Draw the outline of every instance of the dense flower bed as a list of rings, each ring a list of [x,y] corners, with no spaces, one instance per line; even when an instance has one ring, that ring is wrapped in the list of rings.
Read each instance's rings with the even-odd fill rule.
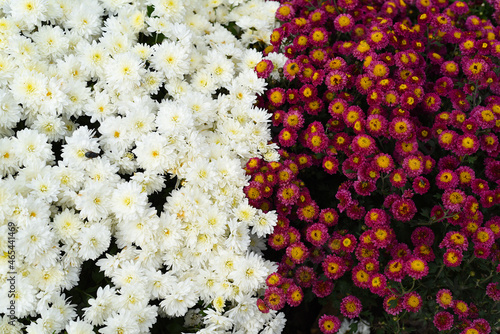
[[[279,162],[266,162],[258,158],[250,160],[246,167],[252,181],[244,189],[252,205],[266,212],[278,212],[278,224],[268,239],[268,245],[276,251],[267,253],[280,259],[278,271],[268,276],[266,293],[258,302],[263,313],[319,300],[325,307],[317,323],[322,333],[336,333],[343,318],[365,320],[373,333],[396,333],[416,331],[458,333],[490,333],[499,331],[500,218],[498,214],[500,173],[498,134],[500,130],[500,28],[496,25],[500,15],[499,2],[433,0],[385,1],[340,0],[336,1],[294,0],[283,1],[275,16],[283,24],[273,31],[267,52],[279,52],[288,58],[276,77],[271,54],[256,66],[256,72],[271,85],[258,102],[272,113],[274,141],[281,146]]]
[[[250,157],[258,156],[269,162],[279,159],[275,144],[270,144],[269,113],[255,106],[256,95],[265,92],[266,82],[253,71],[263,55],[255,49],[268,41],[275,24],[276,2],[235,0],[221,1],[153,0],[137,1],[115,0],[0,0],[0,217],[0,329],[0,333],[149,333],[159,318],[187,317],[182,330],[216,333],[230,331],[250,333],[280,333],[285,321],[282,313],[274,312],[266,314],[257,311],[257,292],[265,287],[265,278],[278,267],[262,257],[263,241],[276,224],[276,214],[250,207],[242,188],[249,182],[244,167]],[[284,65],[286,57],[277,54],[272,58],[278,68]],[[163,321],[160,332],[172,332],[168,321]]]

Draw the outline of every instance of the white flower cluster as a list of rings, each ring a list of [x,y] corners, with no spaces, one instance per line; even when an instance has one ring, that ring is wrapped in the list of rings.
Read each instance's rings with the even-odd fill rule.
[[[249,47],[253,43],[267,41],[275,24],[274,14],[280,3],[258,0],[0,0],[0,201],[0,313],[5,311],[9,303],[7,223],[14,222],[16,226],[16,314],[19,319],[35,319],[22,330],[28,333],[94,333],[148,333],[158,317],[178,317],[187,315],[187,325],[200,328],[199,333],[280,333],[285,323],[283,315],[274,311],[264,314],[257,310],[256,295],[265,285],[265,277],[276,269],[275,264],[262,258],[261,251],[265,246],[262,238],[271,232],[277,220],[274,212],[265,213],[250,206],[242,190],[248,181],[243,168],[249,157],[260,156],[269,161],[278,159],[277,148],[269,144],[268,112],[255,107],[256,95],[265,91],[265,81],[257,77],[253,69],[263,56]],[[78,310],[65,293],[93,277],[80,277],[83,263],[89,260],[95,262],[111,284],[100,287],[84,309]],[[178,180],[159,214],[149,201],[150,196],[163,189],[168,178]],[[19,333],[23,325],[9,326],[4,315],[0,320],[1,333]],[[117,254],[108,253],[114,243],[118,248]],[[284,60],[275,56],[279,68]],[[228,28],[239,33],[238,39]]]

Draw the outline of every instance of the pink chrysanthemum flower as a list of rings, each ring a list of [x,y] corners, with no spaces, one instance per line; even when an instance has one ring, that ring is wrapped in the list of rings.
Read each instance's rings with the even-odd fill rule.
[[[313,284],[312,291],[317,297],[322,298],[323,298],[330,295],[334,287],[334,284],[332,280],[327,280],[325,281],[317,279]]]
[[[459,136],[457,139],[457,143],[454,151],[457,156],[471,155],[477,152],[480,146],[480,142],[478,138],[473,134],[466,134]]]
[[[452,248],[457,249],[462,251],[466,251],[468,247],[468,240],[465,235],[461,232],[457,231],[448,231],[445,236],[439,245],[439,248]]]
[[[357,241],[353,234],[345,234],[340,240],[340,250],[345,252],[347,253],[351,253],[355,250],[357,243]]]
[[[296,242],[288,246],[286,250],[286,254],[290,259],[293,263],[298,264],[302,263],[308,258],[309,254],[308,248],[301,242]]]
[[[387,279],[384,274],[376,273],[370,276],[370,284],[369,288],[371,292],[380,296],[385,296],[387,293]]]
[[[286,300],[286,296],[281,288],[276,287],[272,286],[274,287],[268,287],[265,292],[264,300],[266,304],[270,309],[275,310],[279,310],[283,308],[285,304]]]
[[[413,278],[416,279],[420,279],[424,277],[428,274],[429,270],[429,268],[426,262],[422,259],[418,257],[414,256],[411,256],[405,263],[405,269],[408,275]]]
[[[348,82],[348,80],[346,74],[342,71],[336,70],[332,70],[327,74],[325,78],[325,82],[327,86],[329,91],[336,92],[337,92],[345,88]]]
[[[410,221],[414,216],[416,214],[417,210],[415,203],[410,199],[406,198],[402,198],[395,201],[391,206],[391,212],[395,219],[399,221],[406,222]]]
[[[403,302],[402,298],[394,294],[388,294],[384,299],[383,306],[385,311],[389,314],[395,316],[400,313],[403,309]]]
[[[433,321],[434,325],[438,331],[442,331],[451,329],[453,326],[453,315],[448,312],[444,311],[439,311],[434,317]]]
[[[304,123],[304,118],[302,112],[299,110],[292,110],[283,115],[283,125],[288,128],[290,128],[296,130],[301,129]]]
[[[459,66],[456,62],[452,61],[446,61],[441,64],[440,69],[441,74],[447,77],[456,77],[459,73]]]
[[[302,302],[304,298],[304,294],[301,288],[295,284],[291,284],[287,290],[286,295],[286,301],[290,306],[294,307],[298,306]]]
[[[420,227],[415,228],[411,235],[411,240],[412,242],[415,246],[421,244],[432,245],[434,241],[435,237],[434,232],[428,227],[422,226],[418,226]]]
[[[479,227],[474,234],[473,239],[473,240],[476,245],[480,245],[485,247],[489,247],[494,243],[495,239],[495,237],[493,233],[490,228],[486,227]]]
[[[299,266],[295,271],[294,277],[294,281],[302,287],[306,288],[311,287],[313,283],[316,279],[316,273],[313,268],[306,266]]]
[[[422,176],[418,176],[413,180],[412,187],[414,191],[418,194],[422,195],[426,193],[429,190],[430,186],[430,182],[426,178]]]
[[[488,72],[489,68],[488,64],[484,60],[480,58],[468,59],[470,58],[463,58],[462,65],[462,70],[469,80],[474,81],[479,80]]]
[[[339,168],[339,163],[337,158],[333,156],[326,156],[323,158],[322,165],[323,168],[328,174],[332,175],[338,172]]]
[[[448,289],[440,289],[436,295],[436,301],[441,307],[445,309],[449,308],[453,306],[453,297],[452,292]]]
[[[353,27],[355,22],[353,17],[349,14],[340,14],[335,18],[334,23],[335,29],[343,33],[346,33],[350,31]]]
[[[416,177],[423,173],[424,167],[423,159],[421,157],[413,155],[408,155],[403,161],[402,165],[404,170],[410,178],[411,177]]]
[[[275,87],[267,91],[267,96],[269,100],[269,101],[274,107],[278,107],[285,103],[286,99],[285,90],[279,87]]]
[[[383,210],[381,209],[376,208],[369,210],[365,216],[364,221],[367,226],[373,228],[373,227],[387,225],[389,221],[387,213]]]
[[[337,333],[341,326],[341,324],[340,320],[336,317],[332,315],[328,315],[324,314],[320,318],[318,323],[320,331],[324,334],[332,334]]]
[[[338,222],[339,216],[338,212],[334,209],[331,208],[321,209],[319,216],[319,221],[327,226],[335,226]]]
[[[384,271],[384,274],[390,279],[399,282],[406,276],[406,272],[405,267],[404,265],[405,261],[401,259],[394,259],[389,261]]]
[[[459,182],[459,178],[456,173],[449,169],[444,169],[440,171],[436,177],[436,184],[439,189],[448,189],[453,188],[457,186]]]
[[[362,305],[360,300],[356,297],[351,295],[343,298],[340,307],[341,314],[348,318],[352,319],[359,316],[359,315],[362,310]]]
[[[317,247],[322,246],[328,239],[329,238],[328,229],[324,224],[320,223],[315,223],[307,227],[306,234],[306,240],[308,241],[312,244]]]
[[[492,299],[497,302],[500,301],[500,291],[499,286],[497,282],[491,282],[493,283],[489,283],[486,288],[486,295]]]
[[[461,209],[466,199],[466,194],[462,191],[458,189],[446,189],[442,197],[443,204],[446,209],[457,212],[461,211]]]
[[[329,279],[333,279],[334,280],[339,278],[344,275],[344,274],[347,270],[347,267],[343,258],[339,257],[335,255],[328,255],[324,260],[322,264],[322,267],[325,274]]]
[[[454,311],[457,316],[458,314],[459,319],[463,319],[466,318],[469,313],[469,307],[467,303],[461,300],[455,300],[452,306]]]
[[[444,264],[448,267],[457,267],[461,264],[463,257],[462,251],[458,249],[452,248],[448,248],[443,257]]]
[[[396,117],[390,122],[389,127],[389,133],[394,139],[399,140],[403,140],[409,138],[413,135],[414,131],[414,129],[413,122],[406,118],[400,117]]]
[[[416,292],[414,290],[413,292],[407,293],[403,298],[403,306],[406,311],[415,313],[419,311],[423,305],[421,296]]]

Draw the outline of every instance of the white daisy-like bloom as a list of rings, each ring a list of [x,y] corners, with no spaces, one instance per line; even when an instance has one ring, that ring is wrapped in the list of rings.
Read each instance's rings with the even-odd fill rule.
[[[232,319],[222,315],[218,310],[211,309],[207,309],[205,312],[206,314],[203,319],[203,323],[209,328],[215,331],[222,331],[220,330],[226,331],[232,328],[234,324]]]
[[[5,316],[0,316],[0,332],[6,334],[22,334],[22,329],[23,325],[16,319],[12,319],[7,315],[3,315]]]
[[[67,27],[71,29],[79,35],[85,38],[99,34],[101,31],[101,17],[103,13],[103,9],[97,0],[90,0],[79,4],[72,8],[72,11],[68,13],[67,19],[65,23]]]
[[[276,225],[278,216],[275,211],[270,211],[266,213],[260,212],[257,216],[255,220],[254,218],[248,226],[252,226],[252,233],[253,233],[260,237],[265,237],[270,234],[271,234],[273,230]]]
[[[105,150],[114,150],[120,152],[124,152],[132,146],[133,142],[129,133],[129,128],[130,124],[124,118],[120,117],[113,117],[111,116],[102,121],[100,126],[99,131],[102,135],[100,139]]]
[[[37,262],[38,258],[54,244],[55,236],[48,225],[38,222],[29,223],[18,231],[16,235],[16,244],[20,246],[16,250],[19,255],[24,256],[25,261],[32,264]]]
[[[87,115],[91,116],[91,122],[93,123],[98,122],[102,124],[107,118],[116,114],[116,107],[111,101],[110,97],[108,93],[104,91],[101,92],[97,91],[92,92],[92,97],[88,104],[84,107]]]
[[[11,0],[8,4],[7,11],[11,16],[12,20],[19,22],[20,25],[24,26],[28,29],[32,29],[36,26],[40,25],[41,22],[46,20],[47,2],[49,1],[43,0]]]
[[[112,59],[108,60],[105,66],[105,71],[106,81],[111,88],[122,93],[126,93],[139,86],[142,76],[145,72],[141,60],[131,52],[126,52],[120,54],[114,55]]]
[[[18,158],[14,149],[14,141],[13,137],[5,137],[0,139],[0,175],[3,177],[7,175],[11,175],[15,174],[18,169],[19,169]]]
[[[242,293],[246,293],[254,291],[263,285],[262,281],[263,282],[269,273],[261,257],[254,253],[250,253],[244,258],[238,258],[235,264],[235,270],[230,273],[228,277],[234,280],[234,284],[239,287],[239,288]]]
[[[86,322],[79,319],[75,320],[70,320],[67,325],[66,324],[65,331],[69,334],[94,334],[93,327],[92,325]]]
[[[43,98],[46,91],[45,88],[47,84],[47,77],[40,73],[33,71],[22,69],[17,72],[12,81],[10,87],[12,95],[16,101],[30,107],[37,108],[40,102]]]
[[[139,310],[144,308],[147,306],[149,299],[149,295],[146,293],[146,289],[145,285],[140,285],[130,284],[120,288],[119,293],[115,301],[116,304],[115,307],[120,310]]]
[[[48,267],[36,266],[33,268],[33,272],[31,276],[34,283],[36,287],[43,291],[59,290],[63,282],[64,274],[61,263],[58,263],[53,266]]]
[[[0,121],[1,127],[8,129],[12,128],[22,119],[23,111],[19,104],[12,95],[10,91],[3,87],[0,91]],[[0,70],[1,68],[1,59],[0,61]]]
[[[125,220],[133,220],[142,216],[146,208],[147,198],[147,194],[143,192],[141,187],[138,183],[131,181],[133,182],[123,182],[117,185],[111,196],[111,209],[117,218]]]
[[[103,224],[99,223],[95,223],[88,227],[86,225],[81,229],[79,234],[76,239],[76,240],[80,245],[79,255],[85,260],[89,259],[93,260],[100,256],[102,253],[108,249],[111,241],[111,233],[108,227]]]
[[[84,313],[84,317],[85,321],[90,322],[92,325],[97,326],[103,325],[106,319],[112,315],[114,311],[114,306],[115,300],[117,296],[115,288],[114,288],[107,285],[103,288],[99,287],[97,291],[96,298],[89,299],[88,303],[90,306],[83,309]]]
[[[52,142],[62,140],[67,134],[67,130],[64,122],[59,116],[47,114],[39,114],[36,119],[33,123],[32,128],[36,130],[47,137],[48,141]]]
[[[159,132],[164,135],[167,136],[175,135],[179,133],[181,134],[185,133],[194,126],[193,118],[191,111],[185,105],[171,101],[166,101],[161,103],[159,109],[155,122]]]
[[[166,41],[164,41],[160,44],[153,45],[153,55],[151,58],[151,65],[157,70],[163,72],[167,79],[182,78],[183,75],[188,73],[190,65],[189,62],[189,51],[185,47],[178,43]]]
[[[146,333],[150,332],[150,328],[156,323],[158,315],[158,306],[154,305],[148,305],[141,308],[135,308],[131,310],[131,315],[139,327],[139,332]]]
[[[179,0],[148,0],[147,3],[153,6],[154,10],[150,16],[156,16],[163,17],[167,19],[171,22],[177,22],[181,21],[184,16],[186,10],[184,6],[183,1]]]
[[[15,301],[16,313],[16,318],[21,319],[35,312],[37,302],[37,298],[36,296],[39,291],[31,282],[31,278],[20,275],[16,275],[16,289],[15,293],[13,300]],[[2,310],[6,310],[10,304],[11,299],[7,297],[10,286],[10,282],[6,281],[0,285],[0,296],[3,296],[0,299],[0,307]]]
[[[191,84],[195,90],[205,94],[215,94],[217,87],[217,85],[211,73],[207,69],[203,69],[198,71],[192,76],[191,80]]]
[[[104,328],[99,329],[99,333],[104,334],[113,334],[117,333],[130,334],[134,334],[139,333],[139,326],[133,317],[131,311],[125,310],[121,310],[117,313],[113,314],[104,321]]]
[[[39,27],[37,32],[33,34],[32,38],[37,46],[37,50],[40,52],[41,56],[46,57],[50,59],[54,59],[62,56],[67,50],[69,42],[62,29],[58,26],[43,26]]]
[[[150,290],[151,295],[151,299],[159,299],[166,294],[172,289],[173,285],[177,283],[177,279],[172,275],[169,272],[163,273],[159,270],[145,269],[145,273],[148,283],[149,281],[148,287]]]
[[[166,138],[158,133],[153,132],[141,137],[136,143],[136,148],[132,151],[136,155],[138,164],[143,168],[151,172],[159,172],[167,170],[171,164],[172,156],[174,152],[173,148],[169,145]]]
[[[100,182],[104,184],[108,183],[111,184],[116,184],[120,179],[117,174],[118,170],[118,166],[114,165],[105,157],[91,159],[85,166],[85,171],[87,175],[91,182]]]
[[[127,124],[125,125],[130,131],[130,139],[134,140],[154,130],[156,125],[154,123],[155,119],[155,115],[146,108],[146,103],[140,100],[142,109],[134,109],[127,113],[124,119]]]
[[[57,201],[57,196],[60,190],[58,183],[52,173],[47,173],[39,175],[29,183],[27,185],[28,188],[32,189],[31,195],[37,198],[39,198],[49,203]]]
[[[74,200],[76,209],[80,211],[80,216],[89,220],[98,220],[107,217],[109,213],[109,210],[107,206],[109,202],[112,189],[102,182],[91,182],[86,185],[85,188],[80,191]]]
[[[161,310],[167,314],[167,315],[176,317],[181,316],[185,314],[189,308],[193,307],[198,302],[199,298],[197,292],[198,289],[195,284],[192,280],[185,280],[181,281],[174,285],[173,290],[169,291],[163,298],[163,299],[160,303]]]
[[[207,53],[205,60],[207,64],[206,68],[212,75],[216,84],[223,86],[228,85],[234,76],[234,64],[231,60],[227,59],[225,55],[217,51],[214,50]]]
[[[144,89],[147,94],[157,94],[159,90],[163,83],[162,81],[162,77],[160,73],[161,72],[153,71],[146,71],[144,75],[142,77],[141,88]]]
[[[82,170],[74,168],[75,167],[65,166],[60,160],[57,166],[52,167],[52,169],[54,176],[58,181],[63,189],[65,188],[77,191],[80,189],[83,184],[84,178],[84,174]]]
[[[60,238],[66,242],[70,242],[75,240],[79,233],[84,223],[78,214],[74,210],[66,209],[61,212],[55,215],[52,222],[53,229],[55,232],[58,238]]]
[[[91,44],[85,40],[77,45],[78,58],[82,67],[82,70],[88,75],[92,77],[99,77],[103,75],[104,66],[107,61],[109,57],[109,53],[101,42],[99,43],[93,40]]]

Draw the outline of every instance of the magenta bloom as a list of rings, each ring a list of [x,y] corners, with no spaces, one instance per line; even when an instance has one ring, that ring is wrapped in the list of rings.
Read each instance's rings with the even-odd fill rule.
[[[442,311],[437,313],[434,317],[433,324],[434,322],[435,327],[440,331],[448,330],[452,328],[453,326],[453,315],[448,312],[444,311]]]
[[[333,70],[327,74],[325,78],[325,82],[327,86],[329,91],[336,92],[337,92],[345,88],[348,82],[347,76],[344,72],[337,70]]]
[[[418,227],[412,232],[411,237],[412,243],[416,246],[422,244],[428,245],[432,245],[434,241],[435,236],[433,231],[429,227],[421,226],[419,227]]]
[[[351,319],[359,316],[359,315],[362,310],[362,305],[360,300],[356,297],[351,295],[344,298],[343,297],[340,307],[341,314]]]
[[[286,297],[282,289],[277,287],[272,286],[274,287],[268,287],[265,292],[265,295],[264,300],[266,304],[270,309],[275,310],[279,310],[284,307],[286,301]]]
[[[348,269],[343,258],[340,257],[335,255],[328,255],[324,260],[322,264],[322,267],[325,274],[328,278],[334,280],[340,278],[347,270]]]
[[[341,324],[340,320],[336,317],[332,315],[328,315],[324,314],[319,320],[318,325],[319,323],[319,328],[323,334],[332,334],[337,333],[340,328]]]
[[[391,212],[395,219],[403,222],[407,222],[411,220],[414,216],[416,214],[417,210],[415,203],[410,199],[406,198],[402,198],[395,201],[391,206]]]
[[[313,284],[312,291],[317,297],[322,298],[323,298],[330,295],[334,287],[333,281],[331,280],[327,280],[325,281],[317,279]]]
[[[427,264],[427,262],[420,258],[415,256],[411,256],[405,263],[405,267],[407,274],[411,277],[415,279],[420,279],[428,274],[429,270],[429,268]]]
[[[498,283],[494,282],[487,284],[486,292],[487,296],[491,298],[495,301],[500,301],[500,290],[498,286]]]
[[[319,247],[323,245],[329,237],[328,230],[328,229],[324,224],[320,223],[314,223],[307,228],[306,235],[306,240],[308,241],[315,246]]]
[[[422,304],[422,299],[420,295],[416,292],[414,291],[405,295],[403,299],[403,308],[409,312],[417,313],[421,308],[423,303]]]

